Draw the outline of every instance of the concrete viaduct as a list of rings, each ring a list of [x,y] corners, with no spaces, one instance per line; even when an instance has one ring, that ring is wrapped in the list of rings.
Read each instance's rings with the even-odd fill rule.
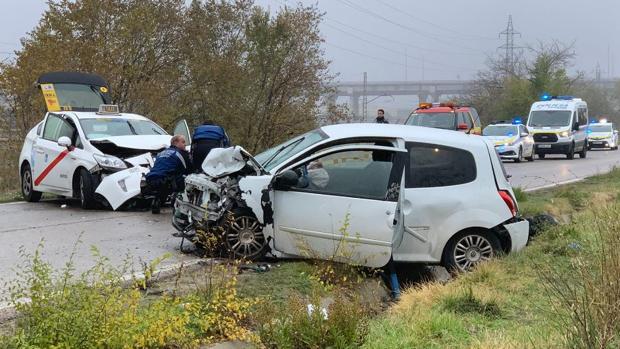
[[[417,96],[420,102],[439,102],[441,97],[463,96],[468,90],[474,81],[460,80],[429,80],[427,81],[390,81],[368,82],[365,88],[363,82],[343,82],[335,84],[336,90],[335,94],[328,97],[328,103],[335,104],[337,97],[349,97],[349,103],[353,115],[360,115],[360,100],[365,94],[367,97],[386,96]],[[618,79],[603,79],[593,81],[594,84],[605,89],[613,89],[620,80]]]

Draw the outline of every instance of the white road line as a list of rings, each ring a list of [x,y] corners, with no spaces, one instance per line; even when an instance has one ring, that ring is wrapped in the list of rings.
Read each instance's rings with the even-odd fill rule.
[[[529,188],[522,190],[525,192],[531,192],[549,188],[551,188],[559,186],[573,183],[582,181],[586,179],[587,177],[585,178],[578,178],[559,182],[546,185],[539,186],[531,188]]]

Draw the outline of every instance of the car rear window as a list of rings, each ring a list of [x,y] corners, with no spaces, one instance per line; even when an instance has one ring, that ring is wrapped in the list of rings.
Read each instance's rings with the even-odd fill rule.
[[[461,149],[439,145],[424,143],[408,142],[406,145],[410,158],[410,164],[406,171],[406,188],[422,188],[448,186],[463,184],[475,181],[477,172],[476,165],[473,155],[468,151]]]

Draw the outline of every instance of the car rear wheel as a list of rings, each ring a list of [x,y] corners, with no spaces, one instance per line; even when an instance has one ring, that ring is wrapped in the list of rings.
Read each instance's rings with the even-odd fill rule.
[[[588,149],[588,147],[587,143],[584,143],[582,150],[579,153],[579,157],[582,158],[586,158]]]
[[[499,254],[501,250],[501,245],[497,237],[493,234],[489,232],[481,230],[482,231],[467,231],[457,235],[450,240],[446,246],[444,251],[443,262],[444,266],[451,272],[464,272],[469,271],[479,263],[490,260]]]
[[[228,221],[225,233],[225,246],[234,258],[241,258],[249,260],[257,260],[262,258],[266,253],[268,249],[268,243],[263,232],[263,226],[252,213],[250,210],[237,210]]]
[[[574,159],[575,151],[575,145],[573,142],[569,148],[568,153],[566,155],[567,159],[571,160]]]
[[[545,154],[544,153],[541,153],[537,154],[539,158],[540,159],[544,159],[545,158]]]
[[[32,202],[37,202],[41,199],[42,193],[34,190],[32,171],[29,165],[25,164],[21,176],[22,183],[21,188],[23,197],[25,201]]]
[[[92,209],[96,208],[94,181],[92,175],[87,170],[82,168],[79,173],[78,190],[78,196],[80,203],[81,208],[86,209]]]
[[[535,161],[535,153],[533,147],[530,154],[530,156],[525,158],[527,161],[531,162]]]

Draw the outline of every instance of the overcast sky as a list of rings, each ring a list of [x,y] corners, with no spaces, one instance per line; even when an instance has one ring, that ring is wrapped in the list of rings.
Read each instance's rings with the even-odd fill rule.
[[[514,38],[516,46],[526,46],[555,39],[569,43],[574,41],[577,58],[574,68],[593,76],[598,62],[604,78],[620,71],[620,64],[613,64],[620,59],[620,0],[592,0],[588,1],[568,0],[522,0],[516,1],[494,0],[439,0],[425,1],[403,0],[303,0],[303,4],[317,4],[327,14],[321,28],[326,43],[325,50],[332,63],[331,68],[341,81],[360,81],[365,70],[370,80],[470,79],[477,70],[483,68],[487,56],[502,53],[496,48],[505,43],[505,37],[499,38],[498,34],[506,28],[509,13],[513,16],[514,27],[522,36]],[[19,39],[35,26],[46,6],[45,0],[0,0],[0,57],[11,57],[11,52],[19,47]],[[294,0],[256,0],[257,4],[276,10],[284,4],[296,4]],[[608,59],[608,50],[612,59]]]

